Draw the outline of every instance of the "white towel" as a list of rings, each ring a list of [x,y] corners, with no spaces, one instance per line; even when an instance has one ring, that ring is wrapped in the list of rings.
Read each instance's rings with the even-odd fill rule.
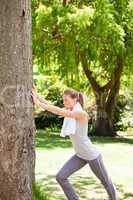
[[[75,134],[76,130],[76,120],[73,118],[71,118],[65,117],[63,123],[63,124],[60,135],[62,137],[64,137],[68,135]],[[78,101],[74,106],[72,110],[73,111],[82,111],[83,110],[81,105]]]

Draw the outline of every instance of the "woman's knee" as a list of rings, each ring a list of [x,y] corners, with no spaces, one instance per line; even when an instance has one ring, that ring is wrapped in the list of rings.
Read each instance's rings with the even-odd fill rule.
[[[56,181],[58,182],[62,182],[66,179],[65,178],[59,171],[56,175]]]

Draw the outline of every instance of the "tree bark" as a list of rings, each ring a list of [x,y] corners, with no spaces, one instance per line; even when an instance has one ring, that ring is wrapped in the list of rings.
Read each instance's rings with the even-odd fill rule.
[[[32,200],[32,182],[35,178],[35,142],[34,140],[35,126],[33,118],[33,107],[32,100],[30,96],[30,92],[32,87],[32,53],[31,30],[31,0],[1,0],[0,3],[1,12],[0,13],[0,200]]]
[[[116,136],[116,132],[114,130],[113,120],[113,116],[114,112],[113,111],[114,105],[112,105],[112,109],[111,110],[107,110],[106,107],[106,103],[107,93],[104,91],[100,92],[99,93],[96,97],[97,112],[96,116],[96,120],[95,135],[100,136]]]
[[[66,6],[67,2],[67,0],[63,0],[63,6]]]

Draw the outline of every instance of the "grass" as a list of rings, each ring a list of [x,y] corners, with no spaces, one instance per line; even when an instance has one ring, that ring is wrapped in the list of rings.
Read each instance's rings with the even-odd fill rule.
[[[33,200],[49,200],[49,196],[47,195],[45,190],[43,189],[42,189],[41,185],[34,181],[32,184],[32,196]]]
[[[46,134],[44,130],[38,130],[36,136],[36,179],[39,184],[41,184],[41,190],[44,191],[49,200],[67,200],[62,190],[56,181],[55,176],[58,171],[63,165],[74,153],[71,143],[69,138],[61,138],[58,133],[54,133]],[[92,141],[100,151],[102,153],[106,168],[107,168],[110,175],[121,195],[121,200],[133,200],[133,194],[132,190],[133,186],[133,169],[132,171],[133,163],[133,146],[132,148],[133,140],[132,136],[124,138],[114,138],[92,137],[91,139]],[[88,165],[87,165],[69,177],[70,181],[79,195],[81,200],[102,200],[107,199],[106,193],[103,187],[98,180],[94,175],[90,169]]]

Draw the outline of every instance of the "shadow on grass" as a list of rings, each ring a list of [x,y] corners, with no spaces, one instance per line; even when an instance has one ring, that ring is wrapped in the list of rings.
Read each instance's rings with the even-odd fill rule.
[[[73,176],[69,177],[69,180],[81,200],[104,200],[108,199],[107,194],[104,188],[100,182],[93,177],[87,176],[89,177],[85,177],[78,175],[79,176],[71,175]],[[40,185],[41,183],[42,190],[44,190],[46,194],[47,195],[49,196],[49,200],[66,200],[66,198],[62,189],[58,183],[57,182],[54,175],[47,175],[47,176],[39,181]],[[122,185],[116,185],[117,190],[118,190],[121,195],[121,200],[133,199],[133,193],[124,193],[124,190]]]
[[[59,133],[48,133],[44,131],[46,130],[37,130],[36,137],[36,147],[41,148],[51,149],[59,147],[66,148],[72,147],[71,141],[70,140],[68,136],[64,138],[60,137]],[[131,138],[127,138],[121,137],[117,138],[105,137],[99,137],[92,136],[90,137],[91,141],[95,144],[99,144],[118,143],[130,144],[133,144],[133,139]]]
[[[101,144],[104,143],[104,144],[109,143],[118,143],[129,144],[133,144],[133,138],[118,137],[114,138],[108,137],[94,137],[94,136],[89,138],[95,143]]]

